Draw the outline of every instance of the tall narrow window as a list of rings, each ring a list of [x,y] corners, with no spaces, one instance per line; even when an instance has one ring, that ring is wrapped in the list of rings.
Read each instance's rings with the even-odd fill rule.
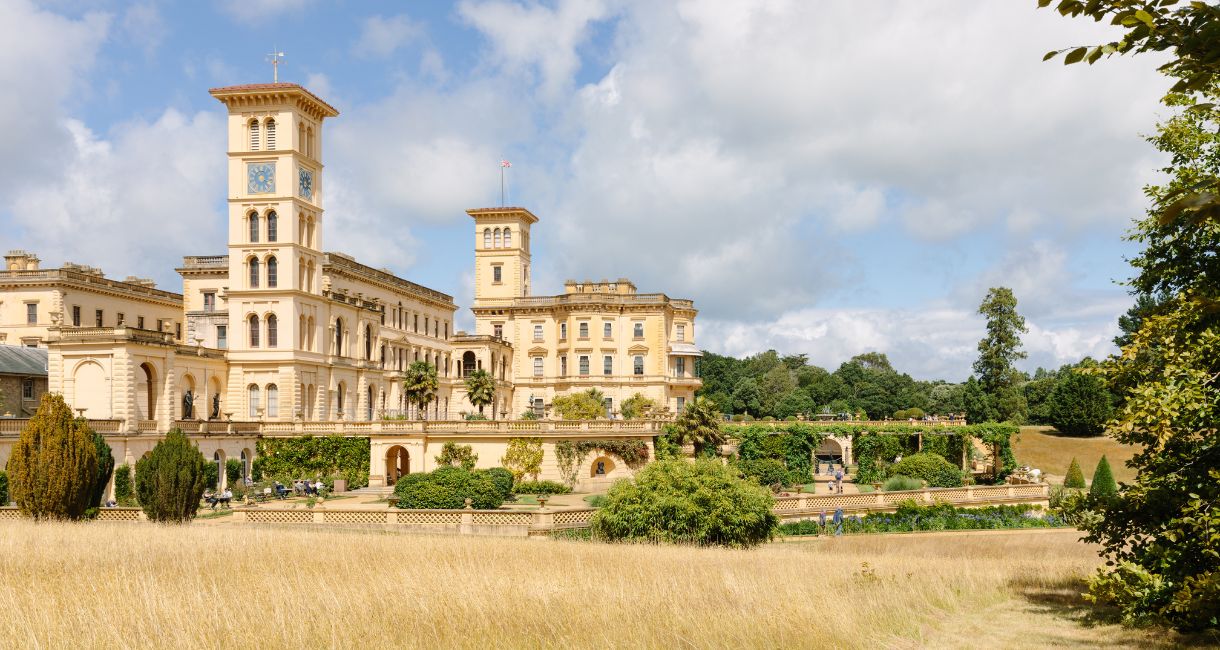
[[[533,341],[543,341],[543,325],[539,324],[535,324],[533,328]]]
[[[274,314],[272,314],[267,317],[266,325],[267,331],[267,346],[270,348],[275,348],[278,344],[278,317]]]
[[[579,338],[585,339],[589,337],[589,322],[580,322],[578,326],[578,334]]]
[[[343,340],[344,336],[343,327],[343,319],[337,318],[335,324],[334,349],[332,353],[337,356],[342,356],[343,352]]]
[[[266,122],[266,132],[267,150],[276,150],[276,124],[274,119],[269,118]]]
[[[273,418],[278,416],[278,388],[276,384],[269,384],[266,388],[266,412],[267,416]]]
[[[277,259],[273,256],[267,258],[267,286],[270,288],[276,288],[278,284],[278,264]]]
[[[26,303],[27,317],[27,324],[34,325],[38,323],[37,303]]]
[[[251,120],[249,124],[250,142],[250,151],[258,151],[260,147],[259,136],[260,128],[257,120]]]
[[[249,227],[249,239],[251,243],[257,243],[259,240],[259,216],[256,212],[252,212],[248,215]]]
[[[640,376],[644,374],[644,357],[638,355],[633,358],[633,369],[634,375]]]
[[[533,357],[533,373],[534,377],[543,377],[543,357]]]
[[[104,314],[102,309],[96,309],[95,312],[95,323],[97,327],[103,327],[103,316]]]
[[[278,232],[278,217],[275,211],[269,211],[266,216],[267,222],[267,242],[277,242]]]
[[[497,284],[502,282],[502,267],[499,265],[493,265],[492,269],[493,271],[493,283],[497,283]]]
[[[567,340],[567,323],[560,323],[559,336],[560,340]]]
[[[256,315],[251,315],[248,320],[249,336],[250,348],[258,348],[260,344],[259,320]]]
[[[486,249],[490,249],[492,246],[492,236],[490,228],[485,228],[483,232],[483,247]]]
[[[303,154],[307,153],[306,152],[305,143],[305,128],[304,123],[298,123],[298,135],[297,150]]]
[[[503,324],[493,324],[493,336],[496,338],[503,338]]]
[[[633,328],[633,338],[639,339],[644,337],[644,324],[641,322],[635,322]]]
[[[74,327],[81,327],[81,310],[80,306],[72,306],[72,323]]]
[[[608,376],[613,374],[613,357],[609,355],[605,355],[603,359],[603,374]]]
[[[685,324],[679,324],[675,326],[676,332],[675,336],[676,340],[680,342],[685,341]]]
[[[581,355],[579,358],[579,374],[582,376],[588,376],[590,369],[590,361],[589,356],[585,355]]]
[[[506,248],[510,248],[512,244],[511,229],[505,228],[503,232],[503,246]]]
[[[565,355],[559,357],[560,363],[560,377],[567,377],[567,356]]]
[[[215,304],[216,292],[203,292],[203,305],[204,311],[210,312],[215,310]]]
[[[497,228],[493,231],[494,243],[494,248],[502,248],[501,229]]]
[[[227,326],[223,325],[217,325],[216,329],[217,333],[217,348],[222,349],[227,349]]]
[[[675,366],[676,376],[681,377],[685,376],[685,357],[677,357]]]
[[[366,324],[364,335],[364,358],[367,360],[372,360],[372,351],[373,345],[371,329],[370,325]]]
[[[251,418],[258,418],[260,407],[260,391],[257,385],[252,384],[248,388],[248,416]]]
[[[607,339],[612,338],[612,322],[605,322],[603,326],[603,338]]]
[[[259,287],[259,279],[260,275],[259,268],[259,261],[255,258],[251,258],[249,262],[249,284],[250,288],[255,288]]]

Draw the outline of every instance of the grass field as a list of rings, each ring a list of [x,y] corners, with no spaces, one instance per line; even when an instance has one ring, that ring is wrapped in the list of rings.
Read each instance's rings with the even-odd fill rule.
[[[1097,464],[1104,453],[1107,457],[1116,480],[1131,481],[1135,473],[1124,464],[1137,451],[1136,447],[1121,444],[1109,437],[1080,438],[1057,435],[1053,427],[1025,426],[1013,440],[1014,453],[1020,463],[1041,469],[1061,481],[1073,457],[1077,458],[1087,481],[1091,479]]]
[[[164,527],[140,524],[41,524],[10,522],[0,527],[0,647],[213,647],[217,648],[564,647],[634,648],[791,647],[1167,647],[1185,641],[1163,631],[1128,630],[1098,618],[1079,601],[1079,580],[1099,563],[1092,549],[1077,542],[1075,531],[861,537],[778,543],[754,551],[741,551],[530,540],[439,537],[280,528]]]

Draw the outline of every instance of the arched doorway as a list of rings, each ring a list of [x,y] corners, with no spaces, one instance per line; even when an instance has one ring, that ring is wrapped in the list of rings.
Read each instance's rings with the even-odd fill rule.
[[[472,351],[466,351],[462,357],[462,376],[464,377],[468,376],[477,369],[477,362],[475,353]]]
[[[156,372],[152,365],[146,362],[141,364],[137,376],[137,407],[140,420],[152,420],[156,418],[156,401],[157,397],[156,384]]]
[[[386,469],[386,486],[394,486],[400,478],[410,473],[409,462],[409,454],[407,450],[401,446],[395,445],[390,448],[386,453],[385,459]]]
[[[217,450],[214,454],[213,460],[217,466],[217,483],[215,488],[222,491],[226,485],[226,464],[225,455],[222,450]]]
[[[242,477],[243,481],[248,478],[252,478],[252,455],[249,449],[243,449],[241,452],[240,458],[242,466]]]
[[[815,462],[830,462],[840,464],[844,463],[844,452],[843,447],[840,442],[830,437],[824,439],[815,452]]]

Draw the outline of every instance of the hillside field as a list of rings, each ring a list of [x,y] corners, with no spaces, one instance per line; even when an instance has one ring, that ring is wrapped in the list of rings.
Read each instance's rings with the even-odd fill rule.
[[[1106,455],[1116,480],[1121,482],[1133,480],[1135,473],[1124,464],[1138,451],[1136,447],[1122,444],[1107,436],[1086,438],[1061,436],[1052,427],[1034,426],[1024,426],[1013,440],[1013,449],[1019,463],[1040,469],[1052,476],[1054,482],[1062,482],[1073,457],[1077,458],[1087,481],[1091,480],[1093,472],[1102,455]]]
[[[695,648],[896,647],[1170,647],[1184,640],[1161,630],[1125,630],[1086,608],[1079,598],[1080,580],[1099,564],[1094,550],[1078,542],[1076,531],[868,536],[779,542],[751,551],[515,539],[412,536],[376,532],[281,528],[170,527],[141,524],[40,524],[0,522],[0,647],[386,648],[391,647]]]

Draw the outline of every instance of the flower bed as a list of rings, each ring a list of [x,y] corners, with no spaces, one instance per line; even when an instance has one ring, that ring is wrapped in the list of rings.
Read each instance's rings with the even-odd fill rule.
[[[1006,505],[977,508],[958,508],[948,505],[921,506],[911,502],[900,505],[896,512],[844,517],[842,524],[842,534],[867,534],[922,531],[1047,528],[1068,526],[1060,518],[1031,505]],[[828,514],[824,524],[819,519],[780,524],[780,535],[812,535],[833,534],[836,528]]]

